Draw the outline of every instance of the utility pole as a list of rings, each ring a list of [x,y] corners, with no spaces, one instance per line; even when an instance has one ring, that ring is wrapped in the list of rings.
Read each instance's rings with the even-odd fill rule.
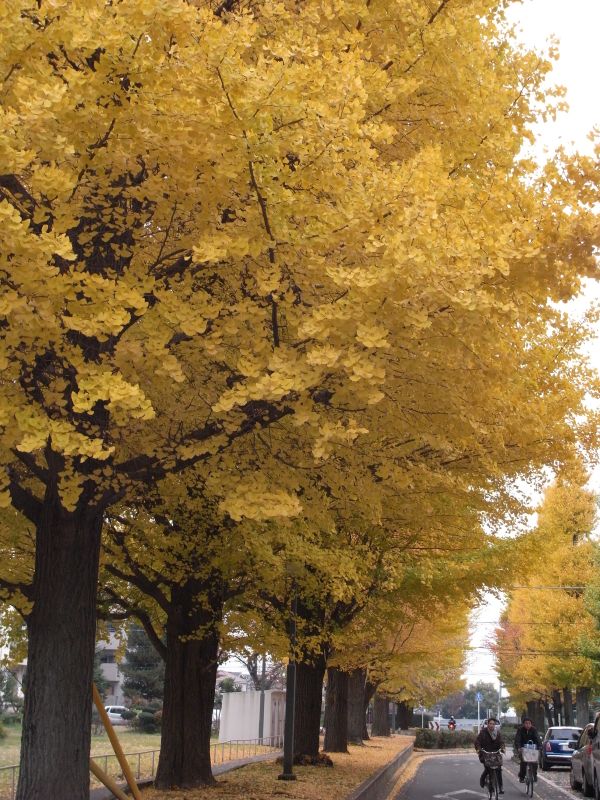
[[[296,638],[297,595],[295,581],[292,582],[292,611],[290,629],[290,655],[286,672],[286,689],[284,735],[283,772],[278,776],[279,780],[291,781],[298,778],[293,772],[294,738],[295,698],[296,668],[295,655]]]
[[[265,696],[265,683],[266,657],[264,654],[262,657],[261,684],[260,692],[259,715],[259,720],[258,737],[261,742],[264,736],[264,718]]]

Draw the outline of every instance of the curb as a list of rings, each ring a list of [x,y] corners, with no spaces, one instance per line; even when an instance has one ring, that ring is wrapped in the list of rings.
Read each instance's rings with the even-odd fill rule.
[[[413,744],[410,744],[403,750],[391,761],[367,779],[345,799],[348,800],[386,800],[396,778],[399,768],[405,764],[413,754],[414,748]]]
[[[274,752],[231,761],[217,765],[212,768],[212,775],[217,776],[240,768],[249,764],[276,759],[282,755],[283,751]],[[112,792],[104,787],[90,790],[90,800],[114,800],[114,796]],[[153,779],[146,779],[138,782],[137,786],[141,789],[153,786]],[[119,788],[128,795],[130,793],[128,785],[126,784],[119,784]]]
[[[415,748],[414,750],[415,754],[424,755],[437,755],[450,754],[454,755],[461,754],[468,754],[472,755],[476,752],[473,748],[465,747],[463,748]]]

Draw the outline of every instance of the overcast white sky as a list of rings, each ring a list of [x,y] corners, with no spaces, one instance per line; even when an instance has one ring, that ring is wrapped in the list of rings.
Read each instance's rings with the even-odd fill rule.
[[[544,49],[550,36],[559,38],[560,58],[555,64],[552,82],[566,86],[569,111],[552,123],[547,123],[535,131],[538,137],[536,152],[540,158],[545,148],[551,151],[561,144],[581,152],[591,153],[592,145],[587,136],[594,126],[600,126],[600,47],[598,41],[600,26],[600,0],[525,0],[514,4],[509,17],[520,30],[519,36],[524,43],[537,50]],[[471,644],[473,648],[468,659],[466,675],[469,684],[481,680],[497,682],[493,659],[486,647],[486,642],[494,632],[494,623],[499,617],[502,605],[497,599],[491,597],[490,604],[482,607],[473,615]],[[600,296],[597,288],[589,287],[588,296]],[[600,354],[599,344],[596,355]],[[596,361],[600,366],[600,357]]]

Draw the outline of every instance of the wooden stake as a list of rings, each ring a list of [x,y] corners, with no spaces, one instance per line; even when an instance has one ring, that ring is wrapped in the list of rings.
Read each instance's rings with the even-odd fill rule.
[[[130,800],[130,798],[123,792],[112,778],[104,772],[94,760],[90,758],[90,770],[113,794],[118,800]]]
[[[102,721],[122,770],[123,774],[126,779],[132,795],[137,800],[142,800],[139,788],[134,778],[129,764],[126,759],[113,727],[109,719],[96,686],[92,684],[94,703]]]

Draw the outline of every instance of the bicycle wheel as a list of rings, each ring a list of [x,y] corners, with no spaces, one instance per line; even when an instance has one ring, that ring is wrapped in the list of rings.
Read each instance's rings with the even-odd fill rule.
[[[490,769],[489,786],[489,800],[498,800],[498,784],[497,769]]]
[[[534,783],[533,776],[533,769],[531,764],[527,764],[526,783],[526,793],[529,797],[533,797],[533,787]]]

